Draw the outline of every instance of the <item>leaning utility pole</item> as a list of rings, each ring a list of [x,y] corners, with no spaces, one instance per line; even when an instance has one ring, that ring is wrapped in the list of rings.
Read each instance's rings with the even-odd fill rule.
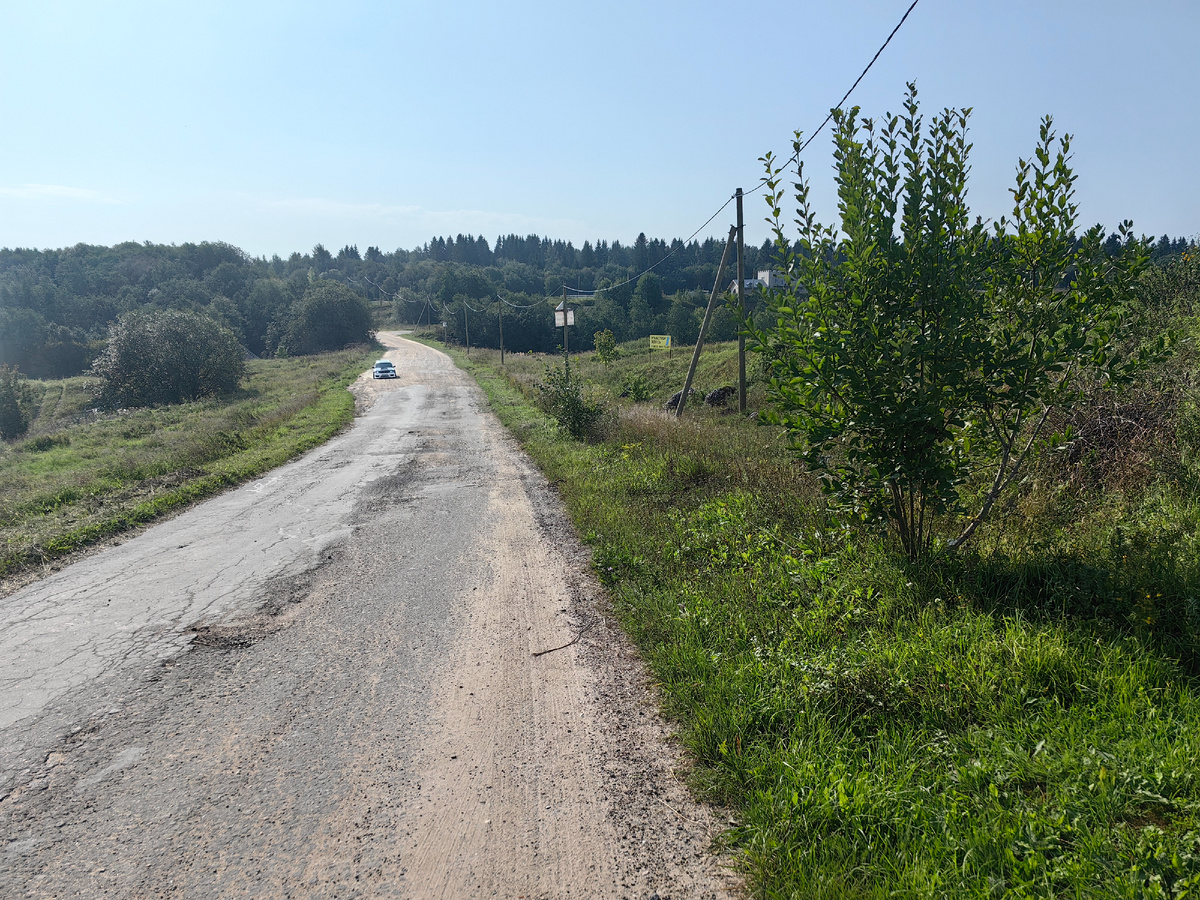
[[[731,226],[713,287],[683,389],[675,411],[676,418],[681,417],[698,363],[706,335],[715,307],[717,299],[721,294],[720,287],[727,261],[735,240],[735,227]]]
[[[736,191],[737,241],[737,286],[740,317],[744,323],[746,317],[745,294],[744,245],[743,190],[739,186]],[[739,402],[739,413],[745,414],[747,407],[747,392],[745,351],[746,347],[744,330],[739,328],[738,348]]]

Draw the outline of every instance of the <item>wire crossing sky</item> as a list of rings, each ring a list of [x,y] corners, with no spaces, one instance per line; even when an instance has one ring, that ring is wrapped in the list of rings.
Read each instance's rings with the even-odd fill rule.
[[[792,131],[816,129],[909,8],[912,0],[769,3],[665,2],[556,3],[208,2],[204,4],[41,2],[6,3],[0,70],[0,247],[58,247],[81,243],[226,241],[259,256],[343,245],[413,248],[437,234],[538,234],[572,241],[687,237],[740,187],[751,191],[763,176],[759,156],[790,156]],[[1051,113],[1060,132],[1071,132],[1082,225],[1133,219],[1138,233],[1192,236],[1200,232],[1200,170],[1197,166],[1200,5],[1191,0],[1054,0],[921,0],[849,100],[873,117],[899,109],[906,81],[916,80],[927,116],[945,107],[972,106],[972,211],[989,219],[1008,213],[1016,159],[1033,151],[1041,115]],[[828,135],[821,135],[804,153],[818,213],[828,222],[836,218]],[[747,239],[759,244],[768,235],[761,195],[746,198]],[[733,215],[731,205],[699,237],[722,237]]]

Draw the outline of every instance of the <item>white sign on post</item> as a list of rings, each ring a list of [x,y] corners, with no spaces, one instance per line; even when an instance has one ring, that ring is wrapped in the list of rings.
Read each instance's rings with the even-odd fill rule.
[[[574,309],[563,310],[560,308],[555,310],[555,323],[556,327],[572,326],[575,324]]]

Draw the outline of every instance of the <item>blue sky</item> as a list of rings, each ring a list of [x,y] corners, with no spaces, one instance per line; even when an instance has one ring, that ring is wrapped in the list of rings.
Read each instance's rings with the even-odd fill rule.
[[[575,241],[689,236],[734,192],[757,184],[763,152],[789,153],[791,132],[814,130],[868,61],[912,0],[684,2],[366,2],[113,3],[6,0],[0,45],[0,246],[55,247],[84,242],[225,240],[257,256],[345,245],[413,248],[435,234],[537,233]],[[1016,159],[1032,152],[1042,114],[1072,135],[1082,225],[1133,218],[1137,232],[1191,236],[1200,232],[1200,102],[1200,4],[1192,0],[923,0],[850,100],[872,116],[899,108],[906,80],[916,80],[927,115],[946,106],[973,106],[971,207],[986,218],[1006,213]],[[819,213],[835,218],[828,139],[822,134],[805,155]],[[747,201],[748,238],[758,243],[768,235],[758,197]],[[733,206],[700,234],[723,237]]]

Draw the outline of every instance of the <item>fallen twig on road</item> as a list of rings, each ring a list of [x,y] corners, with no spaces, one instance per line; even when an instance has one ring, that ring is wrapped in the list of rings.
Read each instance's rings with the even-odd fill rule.
[[[596,625],[597,620],[593,619],[592,621],[577,632],[572,640],[567,643],[560,646],[532,653],[532,657],[538,657],[567,648],[578,642],[582,636]]]

